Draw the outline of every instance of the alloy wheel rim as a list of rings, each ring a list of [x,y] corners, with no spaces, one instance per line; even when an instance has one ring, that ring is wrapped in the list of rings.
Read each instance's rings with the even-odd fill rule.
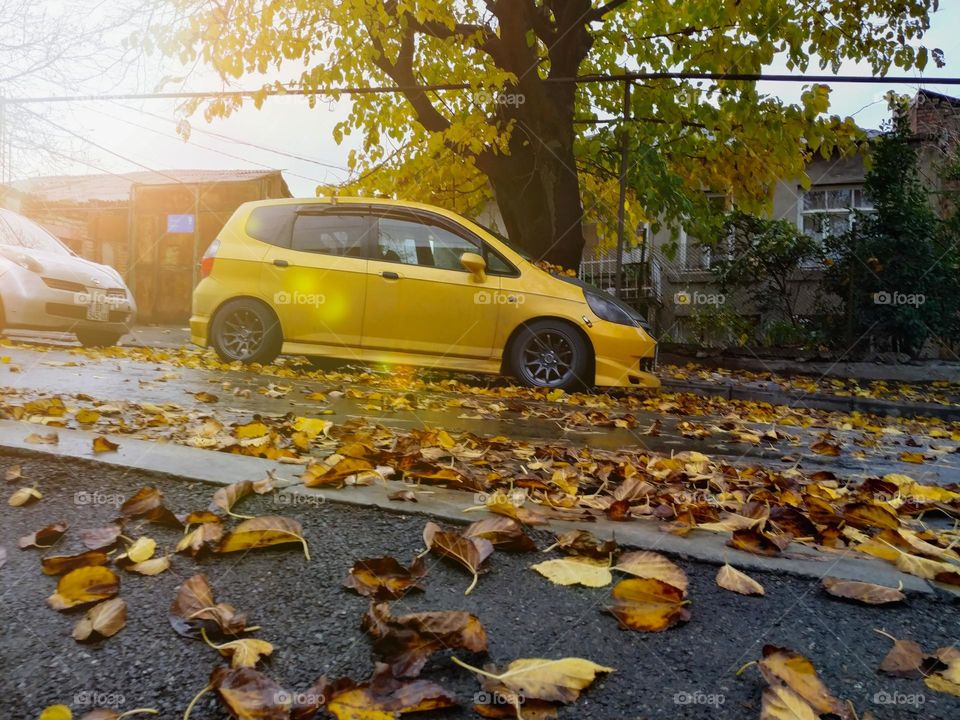
[[[236,359],[241,360],[251,357],[259,350],[263,343],[265,334],[265,329],[262,321],[258,315],[249,309],[240,309],[231,313],[224,321],[221,332],[221,344],[227,354]]]
[[[571,340],[565,335],[555,331],[545,331],[535,335],[525,344],[522,354],[522,369],[527,379],[535,385],[544,386],[555,386],[565,383],[573,374],[575,351]]]

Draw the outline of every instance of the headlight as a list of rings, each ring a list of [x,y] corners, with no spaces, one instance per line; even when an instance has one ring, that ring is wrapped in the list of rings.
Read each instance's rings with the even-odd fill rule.
[[[585,292],[585,298],[592,312],[601,319],[613,323],[643,328],[646,332],[651,333],[651,329],[648,323],[637,311],[613,297],[604,294]]]

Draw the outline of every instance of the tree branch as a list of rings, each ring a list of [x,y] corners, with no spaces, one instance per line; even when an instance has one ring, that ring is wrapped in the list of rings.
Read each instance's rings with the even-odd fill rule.
[[[628,2],[628,0],[610,0],[605,4],[596,8],[587,14],[585,22],[589,23],[599,21],[603,19],[605,15],[620,7]]]

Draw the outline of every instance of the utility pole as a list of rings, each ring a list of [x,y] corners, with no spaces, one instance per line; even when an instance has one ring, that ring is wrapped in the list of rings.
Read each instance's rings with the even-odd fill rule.
[[[632,81],[627,79],[624,83],[623,112],[623,121],[620,128],[620,143],[621,147],[620,164],[618,222],[618,229],[615,270],[615,294],[617,298],[622,298],[623,280],[623,257],[625,241],[625,211],[629,154],[629,141],[628,126],[631,114],[631,93]]]

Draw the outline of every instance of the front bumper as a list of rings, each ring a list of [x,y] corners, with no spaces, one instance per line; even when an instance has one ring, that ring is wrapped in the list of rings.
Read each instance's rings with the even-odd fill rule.
[[[640,328],[617,324],[601,320],[591,320],[591,326],[582,326],[593,344],[595,353],[595,385],[602,387],[660,388],[661,382],[652,372],[655,368],[657,352],[657,343],[650,335]]]
[[[43,277],[28,271],[9,271],[3,274],[0,293],[3,309],[3,325],[12,328],[58,331],[74,331],[81,328],[86,328],[110,331],[123,331],[132,324],[136,313],[136,303],[126,288],[92,288],[69,281]]]

